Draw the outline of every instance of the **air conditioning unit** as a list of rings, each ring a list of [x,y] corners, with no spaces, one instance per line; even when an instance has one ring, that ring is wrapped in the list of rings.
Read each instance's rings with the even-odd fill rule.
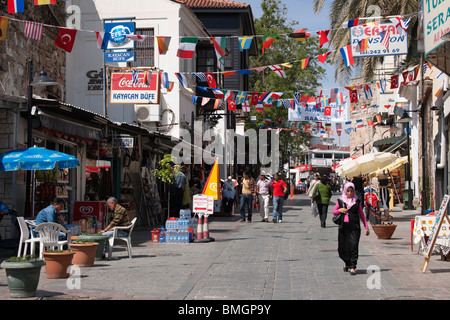
[[[159,122],[161,119],[160,105],[158,104],[140,104],[138,105],[134,105],[135,109],[135,112],[137,121],[142,122]]]

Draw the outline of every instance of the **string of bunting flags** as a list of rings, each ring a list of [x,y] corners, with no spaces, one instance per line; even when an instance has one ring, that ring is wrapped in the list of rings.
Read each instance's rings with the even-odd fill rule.
[[[316,112],[323,113],[324,117],[310,118],[297,121],[287,121],[283,123],[276,119],[277,125],[284,125],[284,128],[276,128],[278,134],[282,130],[290,130],[297,131],[301,128],[308,132],[322,132],[331,130],[331,122],[335,122],[338,133],[342,130],[342,122],[347,125],[352,123],[344,115],[355,108],[352,104],[357,103],[360,95],[357,90],[363,90],[365,97],[369,99],[373,96],[372,89],[372,83],[368,83],[346,87],[349,95],[345,95],[341,88],[332,88],[329,95],[315,94],[309,91],[301,92],[255,92],[231,90],[221,90],[217,88],[214,75],[221,74],[226,77],[236,74],[250,74],[254,71],[260,72],[268,68],[282,78],[286,78],[286,71],[292,68],[295,63],[299,63],[302,70],[306,69],[314,59],[324,64],[328,56],[334,52],[339,51],[347,67],[351,66],[354,62],[352,48],[359,52],[365,52],[368,47],[368,38],[358,41],[355,46],[351,44],[337,50],[327,52],[317,56],[271,65],[261,66],[248,69],[223,71],[206,73],[196,72],[175,73],[175,77],[179,81],[180,85],[193,95],[192,102],[196,103],[201,98],[201,104],[205,105],[213,99],[215,110],[224,102],[229,111],[236,111],[236,106],[241,105],[244,112],[249,112],[251,107],[255,107],[257,112],[261,112],[266,108],[274,106],[288,109],[299,116],[302,112],[301,108],[312,109]],[[18,21],[24,23],[24,35],[30,39],[41,40],[45,26],[59,29],[54,45],[70,53],[73,48],[78,30],[95,33],[98,49],[106,50],[107,44],[112,35],[108,32],[65,28],[0,16],[0,41],[5,39],[9,21]],[[222,59],[227,54],[225,46],[227,38],[238,38],[240,51],[248,50],[254,38],[259,37],[263,38],[262,53],[269,49],[275,39],[280,36],[287,36],[297,41],[304,41],[314,34],[300,29],[292,33],[282,34],[242,36],[214,37],[209,38],[213,45],[218,59]],[[359,25],[361,21],[372,19],[376,21],[362,24],[364,26],[379,26],[379,19],[387,19],[394,23],[396,29],[399,34],[406,34],[410,18],[418,13],[412,15],[381,17],[360,18],[342,23],[342,28],[349,28]],[[206,37],[180,37],[177,57],[192,60],[198,40]],[[147,36],[136,34],[130,34],[126,37],[134,41],[143,41],[149,37],[155,37],[159,54],[165,54],[169,49],[171,37],[167,36]],[[392,75],[390,80],[380,79],[375,83],[383,93],[389,80],[391,89],[398,88],[400,75]],[[8,0],[8,13],[19,13],[24,11],[24,0]],[[172,91],[175,82],[169,80],[169,74],[165,72],[159,72],[161,76],[161,85],[168,92]],[[191,75],[207,83],[209,87],[196,86],[196,94],[189,85],[186,75]],[[403,80],[402,85],[415,80],[420,66],[402,73]],[[319,39],[320,48],[329,41],[328,36],[331,29],[315,31]],[[385,46],[389,44],[389,29],[383,29],[379,34]],[[34,5],[56,4],[56,0],[34,0]],[[140,70],[132,69],[134,81],[138,82]],[[267,129],[274,129],[272,119],[266,118]],[[147,83],[150,78],[151,71],[145,71],[144,82]],[[284,94],[292,94],[294,98],[280,99]],[[367,118],[367,125],[373,125],[373,120]],[[357,128],[361,126],[362,120],[357,120]],[[208,97],[201,96],[202,92],[209,93]],[[336,117],[331,119],[332,111]],[[310,124],[316,121],[316,127]],[[431,66],[428,63],[422,67]],[[210,97],[212,92],[214,98]]]

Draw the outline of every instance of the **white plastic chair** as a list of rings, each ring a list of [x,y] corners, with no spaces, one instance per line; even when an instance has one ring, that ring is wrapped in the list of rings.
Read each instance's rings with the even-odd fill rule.
[[[130,222],[132,223],[128,226],[121,227],[121,226],[114,227],[114,232],[113,236],[108,239],[109,243],[108,256],[108,260],[111,259],[112,255],[112,250],[114,245],[114,241],[117,240],[121,240],[125,241],[127,245],[127,249],[129,258],[132,258],[131,236],[137,218],[136,217]],[[127,231],[128,233],[127,237],[122,237],[117,234],[119,230]]]
[[[43,223],[38,225],[35,230],[39,233],[40,247],[40,257],[42,260],[43,254],[41,253],[47,249],[45,248],[52,248],[56,247],[60,250],[62,250],[64,244],[70,246],[71,240],[71,236],[70,231],[67,231],[64,227],[56,223],[48,223]],[[62,241],[58,240],[60,232],[67,233],[67,239]]]
[[[30,253],[33,255],[35,251],[35,244],[39,242],[40,242],[39,238],[35,238],[32,231],[28,226],[27,222],[25,221],[24,217],[17,217],[21,233],[20,238],[18,252],[17,256],[20,257],[22,253],[22,245],[24,245],[23,249],[23,256],[25,256],[27,252],[28,246],[29,243],[30,245]]]

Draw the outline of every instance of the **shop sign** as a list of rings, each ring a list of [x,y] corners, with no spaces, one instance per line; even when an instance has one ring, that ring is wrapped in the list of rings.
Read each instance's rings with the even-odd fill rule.
[[[160,80],[158,71],[150,73],[149,82],[147,85],[144,80],[145,72],[140,72],[137,81],[133,81],[133,74],[130,72],[121,73],[117,72],[113,72],[111,75],[110,103],[129,104],[159,104],[159,94]]]
[[[118,148],[133,148],[134,146],[134,138],[132,137],[121,137],[119,138],[114,138],[113,141],[113,147]]]
[[[208,213],[208,207],[209,205],[208,196],[202,194],[198,194],[193,196],[193,212],[199,214],[203,214],[203,215]]]
[[[91,70],[86,73],[86,77],[88,78],[87,89],[88,91],[92,91],[103,90],[103,68],[99,71],[95,70]]]
[[[135,33],[135,22],[113,22],[111,23],[105,23],[104,26],[105,33],[110,33],[110,36],[106,50],[129,49],[134,49],[134,43],[135,42],[125,36]]]
[[[127,51],[123,52],[105,52],[104,55],[105,62],[126,62],[135,61],[135,56],[134,51]]]
[[[450,7],[448,1],[427,0],[423,0],[422,6],[423,10],[424,43],[425,56],[431,52],[441,45],[447,41],[441,39],[441,37],[450,31]]]
[[[408,38],[407,33],[401,36],[393,23],[382,23],[377,26],[365,26],[361,25],[350,28],[350,37],[352,48],[352,53],[354,57],[384,56],[387,55],[403,55],[408,53]],[[368,39],[368,46],[366,51],[362,52],[358,48],[358,43],[363,39]],[[381,33],[386,30],[389,32],[389,44],[387,47],[383,45]]]
[[[307,165],[303,165],[295,166],[295,169],[298,169],[299,172],[304,172],[313,170],[312,169],[312,168],[311,164],[305,164]]]

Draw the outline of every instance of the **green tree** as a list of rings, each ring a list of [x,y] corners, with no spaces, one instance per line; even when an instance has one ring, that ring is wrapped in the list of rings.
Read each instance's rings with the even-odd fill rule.
[[[340,53],[339,49],[350,43],[350,34],[348,29],[342,28],[342,24],[347,21],[363,17],[380,16],[393,16],[414,14],[418,12],[419,1],[415,0],[333,0],[331,3],[329,19],[330,25],[329,43],[334,52],[330,57],[330,61],[335,65],[335,80],[342,82],[347,82],[351,76],[354,70],[361,72],[366,81],[372,81],[375,73],[375,68],[383,63],[384,57],[378,56],[355,59],[355,63],[352,67],[346,68]],[[412,16],[409,24],[408,33],[408,54],[399,69],[393,72],[397,72],[419,63],[421,54],[417,52],[417,27],[418,21],[417,16]],[[313,0],[314,11],[318,13],[322,10],[326,0]]]
[[[298,41],[286,36],[294,31],[298,21],[288,19],[287,8],[280,0],[261,0],[261,6],[263,13],[260,19],[255,19],[256,35],[277,35],[270,48],[262,55],[263,39],[258,39],[258,55],[250,59],[252,67],[266,66],[289,62],[292,66],[289,70],[285,68],[286,78],[281,77],[268,68],[260,72],[254,72],[250,77],[250,86],[254,92],[286,92],[282,98],[292,98],[292,92],[315,92],[321,85],[320,81],[323,77],[325,72],[321,62],[314,58],[328,51],[319,47],[318,37],[312,34],[306,41]],[[262,126],[267,126],[266,119],[271,119],[273,127],[283,127],[288,118],[288,110],[283,107],[264,108],[263,113],[252,109],[250,115],[257,117],[256,123],[246,119],[246,127],[258,129]],[[300,146],[308,144],[310,136],[300,129],[296,135],[292,135],[289,131],[280,131],[280,141],[282,146],[286,146],[290,143],[292,153],[300,154]],[[307,58],[311,58],[307,68],[302,69],[300,61]]]

